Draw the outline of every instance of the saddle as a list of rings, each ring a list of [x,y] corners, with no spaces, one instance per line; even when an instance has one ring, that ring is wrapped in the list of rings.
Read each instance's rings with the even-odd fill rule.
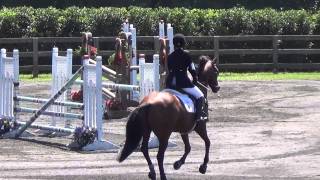
[[[196,99],[192,96],[186,93],[182,90],[170,89],[165,89],[161,91],[163,92],[167,92],[175,96],[179,99],[181,104],[184,106],[187,111],[187,112],[191,113],[195,113],[196,111],[195,107],[195,103]],[[202,114],[202,119],[204,120],[208,120],[208,115],[207,117],[206,111],[205,113],[203,109]],[[207,106],[207,99],[205,99],[205,106]]]
[[[195,113],[195,100],[192,96],[185,94],[182,93],[182,92],[172,89],[165,89],[163,90],[162,91],[162,92],[166,92],[171,94],[177,97],[180,101],[180,103],[184,106],[187,111],[187,112],[191,113]]]

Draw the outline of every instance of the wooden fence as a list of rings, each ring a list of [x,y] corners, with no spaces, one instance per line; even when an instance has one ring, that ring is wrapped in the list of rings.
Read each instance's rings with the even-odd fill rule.
[[[206,55],[215,56],[219,64],[219,68],[226,71],[231,70],[241,71],[242,70],[250,70],[255,71],[259,70],[272,71],[277,71],[280,69],[284,69],[288,70],[292,69],[297,70],[316,70],[314,71],[320,70],[320,61],[316,61],[316,63],[309,62],[303,63],[290,63],[292,62],[281,63],[278,61],[280,55],[319,55],[320,59],[320,49],[317,49],[310,47],[291,49],[285,49],[278,46],[284,41],[291,42],[306,42],[310,43],[320,41],[320,35],[243,35],[241,36],[187,36],[186,38],[188,43],[200,43],[213,44],[208,48],[204,47],[204,49],[194,48],[188,48],[192,56]],[[39,65],[39,58],[51,58],[51,48],[46,50],[41,50],[40,46],[44,44],[72,43],[81,46],[81,37],[34,37],[32,38],[0,38],[0,48],[7,48],[6,46],[18,48],[20,52],[20,58],[32,58],[32,63],[21,67],[22,71],[32,72],[34,76],[38,75],[39,71],[50,71],[52,65]],[[137,36],[138,50],[138,54],[143,53],[147,55],[151,55],[158,52],[159,47],[158,36]],[[260,55],[267,57],[272,57],[266,62],[248,63],[244,62],[234,63],[224,63],[220,60],[225,55],[237,55],[241,56],[248,55]],[[103,43],[115,44],[115,37],[94,37],[94,44],[98,49],[98,54],[107,57],[114,53],[114,49],[103,49]],[[270,46],[266,48],[251,48],[242,47],[238,49],[221,47],[223,43],[254,42],[265,42],[270,44]],[[20,49],[25,45],[28,47],[23,50]]]

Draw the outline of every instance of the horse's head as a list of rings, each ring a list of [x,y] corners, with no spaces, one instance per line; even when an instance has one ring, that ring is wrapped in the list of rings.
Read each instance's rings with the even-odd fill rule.
[[[218,83],[219,70],[218,70],[215,59],[212,60],[209,56],[200,56],[199,59],[198,75],[199,81],[200,82],[204,85],[207,86],[209,86],[214,93],[217,93],[220,89],[220,87]]]

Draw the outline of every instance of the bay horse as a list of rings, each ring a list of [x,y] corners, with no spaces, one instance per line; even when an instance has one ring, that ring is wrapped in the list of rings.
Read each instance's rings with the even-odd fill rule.
[[[139,106],[129,115],[126,127],[126,139],[124,144],[119,151],[117,159],[120,162],[124,161],[138,146],[142,138],[141,150],[148,164],[150,171],[148,177],[153,180],[156,179],[156,174],[151,160],[150,159],[148,149],[148,143],[152,130],[159,140],[159,147],[157,157],[161,180],[166,180],[166,177],[163,166],[164,154],[167,147],[169,138],[173,131],[180,133],[185,146],[185,151],[182,157],[174,163],[174,169],[179,169],[185,162],[185,160],[191,149],[189,141],[188,133],[193,130],[205,141],[205,155],[203,164],[199,167],[199,172],[203,174],[206,172],[209,155],[210,141],[207,134],[206,121],[202,120],[196,122],[194,113],[187,112],[186,108],[182,105],[177,97],[167,92],[152,92],[142,100]],[[212,92],[217,93],[220,88],[218,84],[218,78],[219,72],[215,60],[211,60],[209,56],[200,56],[199,60],[198,75],[199,82],[207,87],[198,87],[207,94],[208,85],[211,88]]]

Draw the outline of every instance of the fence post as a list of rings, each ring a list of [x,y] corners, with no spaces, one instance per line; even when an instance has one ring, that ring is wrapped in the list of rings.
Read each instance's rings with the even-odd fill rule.
[[[97,48],[98,51],[99,47],[99,37],[93,37],[93,39],[94,47]]]
[[[278,35],[274,35],[272,38],[273,44],[273,73],[277,73],[278,71],[278,47],[279,36]]]
[[[33,39],[33,67],[32,72],[33,74],[33,78],[38,77],[39,70],[38,67],[39,62],[38,53],[38,39],[39,38],[35,37]]]
[[[153,37],[154,41],[153,39],[154,43],[154,54],[159,54],[160,47],[159,38],[161,37],[157,36],[155,36]]]
[[[214,38],[214,55],[216,59],[216,63],[218,66],[219,62],[219,38],[220,37],[216,36]]]

